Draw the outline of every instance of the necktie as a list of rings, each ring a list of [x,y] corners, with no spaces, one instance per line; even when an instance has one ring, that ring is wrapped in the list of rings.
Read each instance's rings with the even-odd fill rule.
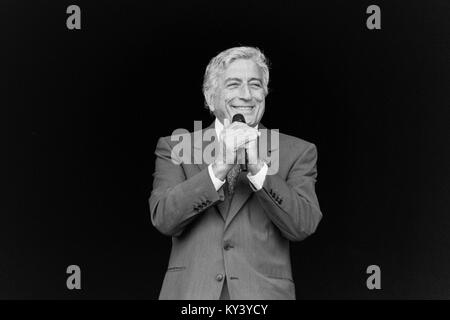
[[[227,176],[228,188],[228,192],[230,196],[231,197],[232,197],[234,193],[234,189],[238,178],[241,171],[241,167],[240,164],[235,164],[232,169],[228,172]]]

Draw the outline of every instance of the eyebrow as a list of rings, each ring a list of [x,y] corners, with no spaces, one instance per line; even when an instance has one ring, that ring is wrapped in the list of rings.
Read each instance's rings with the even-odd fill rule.
[[[225,84],[226,83],[230,81],[234,81],[241,82],[243,81],[239,78],[228,78],[225,80]],[[261,82],[262,84],[262,80],[259,78],[258,78],[252,77],[254,78],[251,78],[250,77],[249,82],[254,81],[256,81],[254,80]]]
[[[225,81],[225,83],[232,81],[242,82],[242,80],[238,78],[227,78]]]

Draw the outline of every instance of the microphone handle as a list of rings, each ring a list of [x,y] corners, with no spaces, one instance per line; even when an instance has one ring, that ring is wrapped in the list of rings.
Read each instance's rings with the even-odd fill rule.
[[[241,170],[242,168],[242,171],[247,172],[248,170],[248,161],[247,150],[244,150],[245,156],[245,162],[246,163],[242,164]]]
[[[235,114],[232,119],[232,123],[235,122],[241,122],[245,124],[246,123],[245,118],[242,114]],[[244,171],[248,171],[248,161],[247,150],[244,150],[245,163],[243,164],[241,164],[241,170]]]

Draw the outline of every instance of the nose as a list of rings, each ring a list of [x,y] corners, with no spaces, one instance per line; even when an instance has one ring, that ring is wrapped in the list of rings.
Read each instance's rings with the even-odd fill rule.
[[[250,100],[252,98],[251,93],[248,87],[248,85],[244,84],[241,88],[241,89],[239,93],[240,98],[246,100]]]

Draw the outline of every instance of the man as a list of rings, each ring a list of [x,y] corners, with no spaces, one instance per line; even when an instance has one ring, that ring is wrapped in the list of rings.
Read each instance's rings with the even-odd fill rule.
[[[265,98],[268,92],[269,72],[265,57],[258,49],[249,47],[239,47],[226,50],[211,60],[206,70],[203,89],[207,106],[217,119],[207,130],[213,130],[217,148],[212,162],[197,164],[187,161],[173,161],[173,150],[176,143],[169,137],[160,138],[157,146],[153,190],[149,200],[152,224],[162,233],[172,237],[172,247],[169,264],[160,294],[161,299],[295,299],[295,291],[290,262],[289,241],[299,241],[314,233],[322,216],[315,192],[317,150],[313,144],[291,136],[279,134],[277,143],[271,142],[267,152],[276,152],[279,156],[276,172],[269,172],[273,165],[267,162],[267,157],[258,146],[260,131],[265,129],[260,122],[265,110]],[[234,114],[243,114],[246,123],[232,122]],[[244,166],[236,163],[246,155],[247,161],[247,172],[242,170]]]

